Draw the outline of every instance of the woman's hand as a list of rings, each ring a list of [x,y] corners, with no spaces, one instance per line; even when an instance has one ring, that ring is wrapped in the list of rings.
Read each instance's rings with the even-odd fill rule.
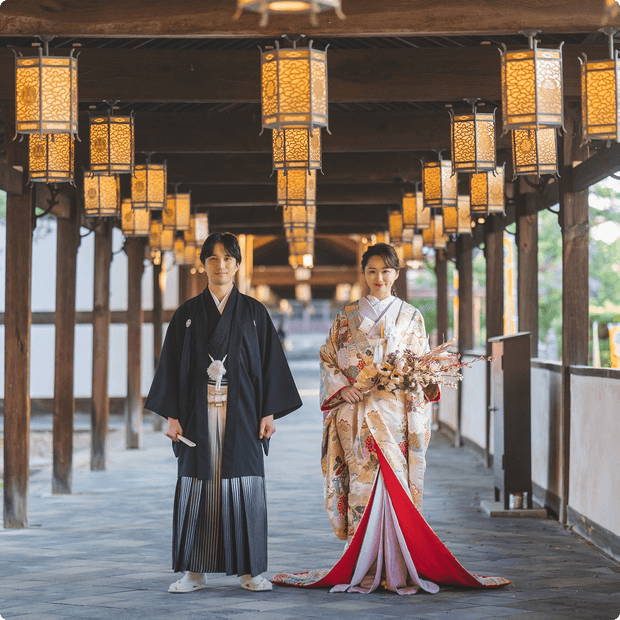
[[[183,430],[177,419],[168,418],[168,422],[166,430],[165,429],[164,434],[175,442],[179,441],[178,437],[183,435]]]
[[[261,421],[259,433],[259,438],[261,439],[264,437],[269,439],[276,431],[276,429],[273,415],[262,417]]]
[[[341,397],[347,402],[352,404],[360,402],[363,400],[363,395],[360,390],[353,386],[349,386],[344,388],[340,393]]]

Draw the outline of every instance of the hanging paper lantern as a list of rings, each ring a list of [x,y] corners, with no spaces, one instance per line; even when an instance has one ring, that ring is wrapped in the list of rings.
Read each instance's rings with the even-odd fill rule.
[[[557,175],[557,137],[556,130],[552,128],[542,128],[538,130],[517,130],[512,132],[512,149],[513,171],[514,177],[521,175],[535,175],[540,176],[544,174]]]
[[[288,129],[311,129],[328,126],[327,87],[327,73],[326,52],[313,49],[311,40],[308,47],[281,49],[276,40],[275,49],[261,52],[262,82],[262,124],[264,128],[277,130]]]
[[[190,225],[191,209],[191,198],[190,193],[180,193],[176,192],[173,194],[167,194],[165,210],[162,213],[162,219],[164,230],[176,231],[177,230],[181,231],[189,229]]]
[[[424,204],[425,207],[435,207],[442,208],[448,206],[456,206],[457,200],[457,175],[452,175],[451,164],[449,161],[441,160],[437,162],[423,162],[422,172]]]
[[[208,213],[203,212],[201,213],[196,213],[193,219],[194,219],[195,237],[196,247],[201,249],[204,242],[209,235],[209,222]]]
[[[162,252],[169,252],[174,250],[175,231],[167,230],[162,226],[160,246]]]
[[[174,260],[177,265],[185,265],[186,256],[184,234],[182,233],[177,233],[175,238],[174,245]]]
[[[494,172],[484,172],[477,174],[471,176],[471,191],[470,200],[471,216],[478,216],[483,217],[489,214],[503,214],[505,202],[505,169],[503,165],[497,167]]]
[[[141,236],[149,236],[150,230],[150,221],[149,212],[143,209],[137,210],[133,208],[131,199],[123,199],[121,206],[121,224],[123,233],[128,237]]]
[[[452,172],[474,173],[495,168],[496,164],[495,133],[495,110],[491,113],[478,111],[473,102],[471,114],[456,114],[450,109],[451,122]]]
[[[237,0],[237,10],[234,16],[235,20],[241,15],[244,10],[262,14],[262,18],[259,26],[266,26],[268,22],[268,18],[270,14],[309,14],[311,25],[319,25],[315,14],[329,10],[334,10],[340,19],[344,19],[345,17],[341,9],[341,0]]]
[[[402,202],[403,224],[405,229],[420,230],[429,228],[431,223],[431,209],[424,206],[423,193],[417,187],[415,192],[408,192],[403,195]]]
[[[437,249],[446,249],[448,239],[444,232],[443,216],[439,214],[433,215],[430,228],[422,231],[423,241],[423,245],[426,247],[431,247]]]
[[[447,207],[443,209],[443,215],[444,233],[457,235],[468,234],[472,234],[471,226],[470,207],[470,197],[466,195],[459,195],[457,207]]]
[[[388,223],[390,238],[391,243],[396,244],[402,243],[403,239],[403,217],[402,213],[398,210],[392,210],[389,214],[389,219]]]
[[[135,166],[134,176],[132,176],[132,203],[134,209],[162,210],[166,207],[167,168],[165,163],[161,164],[149,163]]]
[[[33,182],[56,183],[65,182],[74,183],[74,142],[71,134],[45,134],[41,136],[32,133],[29,137],[29,180]]]
[[[90,117],[90,169],[91,173],[112,174],[128,173],[134,174],[134,121],[133,114],[128,116],[113,116],[109,113],[105,115],[94,115]]]
[[[158,215],[154,212],[151,216],[150,226],[149,241],[149,245],[152,249],[161,250],[161,237],[163,229],[162,222],[161,218],[156,216]]]
[[[414,236],[411,245],[412,256],[412,260],[420,262],[424,260],[423,249],[424,243],[422,234],[414,234]]]
[[[617,51],[614,51],[613,42],[614,29],[603,28],[602,31],[609,36],[609,44],[610,60],[588,61],[585,53],[580,60],[581,66],[582,137],[584,141],[597,140],[620,141],[620,103],[618,99],[618,88],[620,88],[620,59]]]
[[[119,217],[121,214],[121,201],[120,182],[117,176],[98,175],[84,174],[84,204],[87,217]]]
[[[321,169],[321,131],[319,127],[311,130],[305,129],[292,129],[276,130],[272,131],[273,154],[273,169],[286,171],[295,169],[312,170]]]
[[[28,57],[16,56],[15,84],[16,88],[16,132],[24,134],[68,134],[73,137],[78,134],[77,58],[73,57],[74,49],[67,57],[43,55],[43,50],[39,49],[39,57]]]
[[[277,188],[277,202],[278,206],[314,206],[316,203],[316,171],[313,170],[309,173],[304,170],[290,170],[285,175],[283,171],[278,171]]]
[[[502,44],[501,63],[502,119],[504,132],[510,130],[537,129],[543,127],[561,127],[563,123],[562,43],[559,49],[539,49],[534,38],[536,31],[524,32],[530,42],[530,48],[507,52],[506,46]]]

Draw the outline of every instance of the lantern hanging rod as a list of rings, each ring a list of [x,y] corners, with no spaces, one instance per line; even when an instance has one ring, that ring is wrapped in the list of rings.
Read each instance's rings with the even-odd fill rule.
[[[598,30],[608,37],[608,41],[610,58],[613,59],[614,53],[614,35],[619,31],[615,28],[609,27],[605,27]]]
[[[518,32],[527,38],[530,49],[534,49],[536,46],[537,40],[536,42],[535,36],[541,32],[540,30],[531,29],[527,30],[522,30]]]
[[[476,110],[476,104],[482,99],[475,97],[477,98],[464,98],[464,101],[469,104],[472,108],[472,111],[475,112]]]
[[[296,48],[297,43],[303,38],[307,37],[306,36],[305,34],[284,34],[283,33],[282,38],[286,39],[289,43],[292,43],[293,48]]]
[[[45,55],[49,57],[49,43],[56,37],[53,35],[37,35],[37,36],[43,43],[43,50]]]

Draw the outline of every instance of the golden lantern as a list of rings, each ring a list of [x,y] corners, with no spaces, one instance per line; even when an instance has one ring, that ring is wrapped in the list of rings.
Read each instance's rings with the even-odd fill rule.
[[[308,47],[280,49],[276,40],[275,49],[261,52],[262,82],[262,128],[278,130],[287,129],[311,129],[328,126],[327,87],[327,73],[326,52],[313,49],[311,40]]]
[[[422,234],[414,234],[414,236],[411,245],[411,250],[412,260],[420,262],[424,260],[423,250],[424,244],[423,238]]]
[[[260,26],[266,26],[268,22],[269,14],[309,14],[311,24],[315,26],[319,24],[315,14],[329,10],[334,10],[340,19],[344,19],[345,17],[341,9],[341,0],[237,0],[237,10],[233,18],[237,20],[244,10],[262,14]]]
[[[457,235],[468,234],[472,234],[471,226],[470,207],[470,197],[467,195],[459,195],[457,207],[447,207],[443,209],[443,215],[444,233]]]
[[[134,173],[134,120],[133,113],[128,116],[114,116],[110,113],[90,116],[90,169],[91,173],[109,174]]]
[[[158,249],[154,249],[149,247],[148,259],[150,259],[154,265],[161,265],[162,256],[162,252]]]
[[[316,170],[308,172],[304,170],[289,170],[286,174],[282,171],[278,171],[277,186],[277,202],[278,206],[314,206],[316,203]]]
[[[403,239],[403,216],[400,210],[392,210],[389,214],[389,218],[388,223],[390,238],[391,243],[396,244],[402,243]]]
[[[160,248],[162,252],[169,252],[174,250],[175,231],[167,230],[162,226],[161,236],[160,243]]]
[[[177,233],[174,242],[174,259],[176,264],[181,265],[185,265],[186,256],[184,234],[182,233]]]
[[[536,129],[543,127],[562,127],[563,123],[562,43],[558,49],[548,49],[538,48],[534,38],[538,31],[525,31],[521,33],[528,37],[530,48],[510,51],[502,43],[501,65],[502,118],[504,133],[509,130]]]
[[[426,207],[437,207],[442,208],[448,206],[456,206],[457,202],[457,175],[452,175],[451,164],[448,160],[440,160],[436,162],[423,162],[422,172],[424,205]]]
[[[188,230],[183,231],[183,235],[184,241],[186,246],[196,247],[196,238],[195,225],[195,221],[194,217],[190,217],[190,226]]]
[[[149,241],[149,245],[151,249],[161,250],[161,238],[163,230],[162,219],[154,212],[151,216],[150,224]]]
[[[84,173],[84,204],[87,217],[119,217],[121,213],[120,207],[121,203],[120,182],[118,177],[114,175],[95,175]]]
[[[273,154],[273,169],[286,171],[295,169],[312,170],[321,169],[321,131],[319,127],[311,130],[305,129],[294,129],[274,130],[272,134]]]
[[[190,193],[180,193],[176,191],[174,194],[167,194],[165,210],[162,213],[162,219],[164,230],[177,231],[188,230],[190,226],[191,210],[191,198]]]
[[[405,229],[420,230],[429,228],[431,223],[431,208],[425,208],[422,192],[417,186],[415,192],[407,192],[403,194],[402,203],[403,224]]]
[[[443,216],[439,214],[435,214],[432,218],[430,228],[422,231],[423,241],[423,245],[426,247],[432,247],[436,249],[446,249],[448,239],[444,232],[444,227]]]
[[[503,214],[505,202],[505,169],[503,165],[497,167],[494,172],[482,172],[471,176],[471,185],[470,204],[471,216],[485,216],[491,214]]]
[[[73,56],[74,50],[67,56],[49,56],[48,41],[45,41],[45,55],[40,47],[38,57],[28,57],[16,56],[15,84],[16,88],[16,132],[24,134],[37,134],[41,136],[46,133],[78,135],[77,58]]]
[[[585,54],[579,59],[581,64],[581,94],[582,116],[582,137],[584,141],[597,140],[620,141],[620,103],[618,99],[618,88],[620,88],[620,60],[618,52],[614,52],[613,39],[616,30],[612,28],[604,28],[600,30],[609,36],[610,59],[599,61],[588,61]]]
[[[285,205],[283,208],[283,223],[287,241],[294,241],[298,239],[305,238],[314,231],[316,224],[316,206],[311,206],[307,207],[303,206],[297,206]]]
[[[150,232],[150,221],[149,212],[143,209],[137,210],[133,208],[131,199],[123,199],[121,205],[121,224],[123,233],[128,237],[149,236]]]
[[[160,164],[155,164],[148,162],[145,164],[135,166],[134,174],[132,177],[132,203],[134,209],[157,210],[164,210],[166,205],[167,170],[166,163]]]
[[[45,134],[41,136],[32,133],[29,137],[29,181],[34,182],[54,183],[65,182],[74,183],[74,142],[71,134]]]
[[[209,222],[208,213],[205,212],[201,213],[196,213],[193,218],[194,222],[195,235],[195,239],[196,247],[202,249],[202,246],[209,235]]]
[[[521,175],[537,175],[548,174],[557,175],[557,136],[555,128],[542,128],[538,130],[533,129],[517,130],[512,132],[512,149],[513,171],[514,177]]]
[[[452,172],[475,173],[486,170],[493,170],[496,166],[495,133],[495,112],[481,112],[476,109],[476,100],[468,99],[472,106],[472,112],[467,114],[454,114],[453,110],[450,110],[451,124]]]

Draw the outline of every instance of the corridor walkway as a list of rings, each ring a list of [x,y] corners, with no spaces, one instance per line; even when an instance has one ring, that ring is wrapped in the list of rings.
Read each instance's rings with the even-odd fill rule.
[[[176,597],[165,591],[175,577],[170,569],[171,514],[176,465],[167,439],[146,427],[143,451],[125,451],[121,445],[123,432],[114,434],[108,471],[92,473],[85,464],[74,471],[74,495],[52,497],[48,467],[33,475],[30,505],[30,530],[0,530],[0,616],[7,620],[22,618],[253,618],[260,614],[267,618],[342,618],[406,617],[419,618],[587,618],[616,619],[620,614],[620,567],[550,520],[491,520],[479,510],[480,500],[492,496],[492,476],[473,454],[453,448],[436,432],[429,451],[425,511],[427,520],[460,561],[472,572],[509,577],[515,584],[499,590],[479,591],[444,588],[435,596],[422,593],[409,597],[383,592],[368,595],[342,594],[277,587],[272,592],[252,593],[239,588],[237,578],[214,576],[207,589]],[[270,531],[270,576],[277,572],[331,566],[339,557],[343,544],[335,538],[323,509],[319,459],[321,426],[318,404],[318,371],[314,362],[300,360],[291,363],[304,401],[304,408],[279,423],[267,466]]]

